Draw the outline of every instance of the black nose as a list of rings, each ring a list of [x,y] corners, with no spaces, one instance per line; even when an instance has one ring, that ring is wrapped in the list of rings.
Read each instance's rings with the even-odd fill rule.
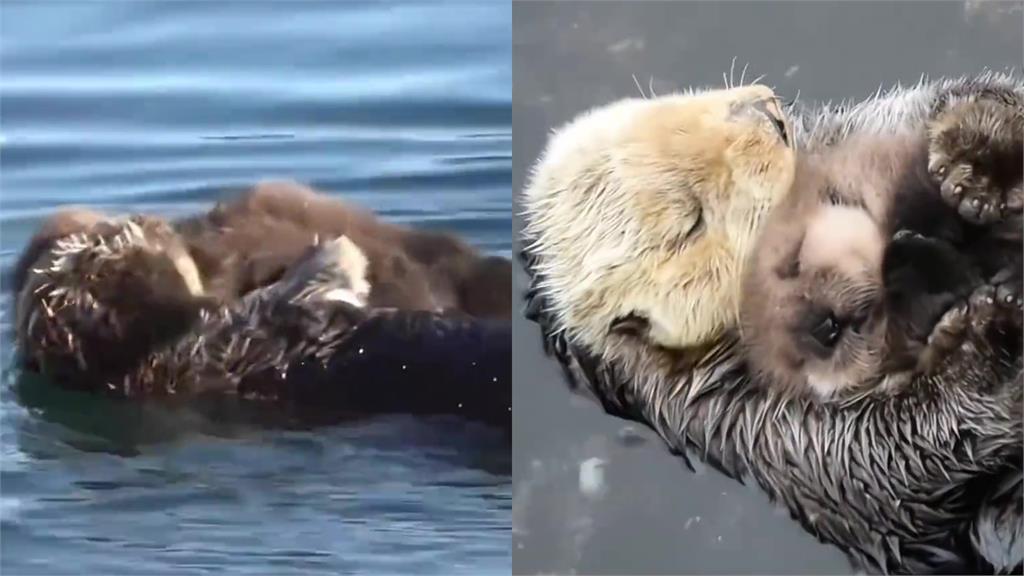
[[[938,319],[957,301],[967,297],[980,280],[980,275],[967,257],[945,240],[923,236],[912,232],[902,231],[895,236],[886,249],[883,261],[883,279],[887,309],[891,320],[904,326],[908,335],[914,337],[927,338]]]

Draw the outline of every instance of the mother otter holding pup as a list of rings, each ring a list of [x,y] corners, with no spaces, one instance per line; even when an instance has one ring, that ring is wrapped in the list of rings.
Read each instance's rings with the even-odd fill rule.
[[[915,326],[938,329],[946,357],[940,362],[923,362],[900,386],[857,386],[834,398],[816,396],[807,389],[752,377],[740,323],[741,302],[760,295],[743,291],[745,262],[761,246],[761,230],[771,214],[798,185],[802,159],[860,137],[894,138],[911,133],[927,141],[927,161],[921,160],[933,194],[971,226],[1004,227],[1020,240],[1021,113],[1024,108],[1024,87],[1010,76],[987,74],[974,78],[928,82],[840,108],[775,108],[772,91],[759,86],[621,102],[583,116],[555,133],[524,192],[525,224],[521,257],[533,280],[527,296],[529,317],[540,325],[547,350],[564,367],[571,384],[590,390],[610,413],[647,423],[682,457],[698,456],[736,479],[752,478],[816,537],[842,548],[859,567],[882,572],[1019,572],[1024,564],[1022,465],[1024,382],[1021,375],[1019,280],[1018,260],[1008,251],[1011,276],[994,275],[984,266],[955,286],[946,310],[921,315],[911,309]],[[946,242],[942,252],[971,256],[956,239],[932,238],[914,224],[909,234],[883,226],[880,244]],[[783,266],[767,270],[781,281],[812,264]],[[776,242],[779,263],[787,263],[799,243]],[[892,187],[904,173],[878,174],[881,184]]]
[[[296,185],[271,183],[205,214],[173,223],[149,216],[114,218],[79,209],[60,212],[46,221],[25,251],[14,274],[18,295],[17,333],[23,361],[63,385],[123,397],[189,401],[226,396],[287,408],[289,414],[327,419],[385,412],[460,415],[507,429],[511,420],[509,294],[509,261],[480,255],[453,236],[401,228]]]

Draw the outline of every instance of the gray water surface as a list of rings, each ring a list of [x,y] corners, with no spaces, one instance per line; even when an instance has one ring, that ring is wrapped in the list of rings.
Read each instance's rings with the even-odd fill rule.
[[[506,2],[473,4],[237,1],[3,0],[0,11],[0,265],[9,266],[42,216],[61,203],[85,204],[113,212],[142,211],[171,217],[207,209],[225,194],[263,179],[294,178],[369,207],[388,220],[455,231],[489,253],[511,253],[511,8]],[[0,407],[0,572],[6,574],[167,574],[508,573],[512,489],[507,441],[459,422],[385,418],[329,428],[285,431],[206,420],[199,415],[117,403],[54,389],[11,369],[11,299],[2,296],[3,379]]]
[[[518,2],[513,5],[513,60],[514,190],[520,193],[529,167],[541,150],[550,130],[589,107],[653,91],[656,95],[692,86],[720,86],[732,66],[737,81],[745,65],[747,82],[760,75],[785,98],[818,101],[867,98],[881,86],[915,82],[922,76],[975,74],[985,68],[1021,70],[1024,42],[1024,11],[1020,2],[863,3],[813,2]],[[840,551],[817,542],[755,488],[747,488],[710,470],[689,471],[648,430],[604,414],[596,403],[572,395],[564,386],[558,366],[543,356],[537,329],[521,318],[515,328],[514,354],[513,469],[514,473],[513,568],[515,573],[852,573]],[[517,294],[526,286],[522,272],[514,278]]]

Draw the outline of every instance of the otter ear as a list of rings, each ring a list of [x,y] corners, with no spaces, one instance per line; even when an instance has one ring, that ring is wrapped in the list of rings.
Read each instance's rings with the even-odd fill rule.
[[[630,312],[629,314],[613,319],[609,326],[609,333],[623,336],[642,337],[646,335],[650,328],[650,323],[647,318],[635,312]]]

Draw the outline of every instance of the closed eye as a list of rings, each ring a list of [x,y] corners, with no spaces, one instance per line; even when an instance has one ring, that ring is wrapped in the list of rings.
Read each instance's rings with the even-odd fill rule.
[[[698,205],[698,210],[696,218],[692,226],[685,234],[683,238],[684,242],[689,243],[701,235],[702,235],[706,227],[702,207]]]
[[[706,225],[704,220],[702,207],[698,206],[696,218],[690,228],[681,234],[673,238],[668,248],[672,251],[680,251],[685,249],[701,236],[704,232]]]

